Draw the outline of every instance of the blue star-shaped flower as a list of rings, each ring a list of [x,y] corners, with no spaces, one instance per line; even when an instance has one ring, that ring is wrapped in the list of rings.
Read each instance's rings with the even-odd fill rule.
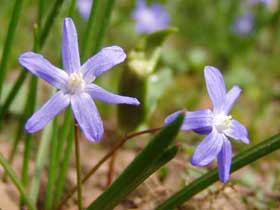
[[[226,86],[222,75],[219,70],[214,67],[206,66],[204,72],[208,93],[213,104],[213,111],[209,109],[204,109],[191,112],[187,112],[181,130],[192,130],[200,134],[207,134],[206,138],[198,145],[192,157],[191,163],[196,166],[206,166],[218,156],[218,161],[219,177],[221,181],[225,183],[229,179],[232,155],[232,149],[231,144],[227,137],[230,137],[236,140],[249,144],[248,133],[246,128],[241,123],[234,119],[229,114],[233,105],[241,93],[241,89],[238,86],[234,86],[229,92],[226,92]],[[169,115],[164,122],[169,123],[174,120],[181,111]]]
[[[39,110],[32,115],[25,125],[25,130],[31,134],[41,129],[53,118],[70,104],[76,120],[88,140],[93,141],[99,141],[103,135],[104,130],[101,118],[93,100],[97,99],[112,104],[123,104],[140,105],[139,101],[135,98],[117,95],[111,93],[92,83],[96,78],[114,66],[124,61],[126,56],[122,48],[114,46],[104,48],[94,56],[90,58],[81,66],[80,61],[77,34],[75,26],[71,18],[65,18],[63,30],[62,49],[62,55],[64,71],[54,66],[41,55],[33,52],[25,52],[19,56],[19,63],[33,74],[39,77],[60,90],[51,97],[47,103],[42,106]]]
[[[132,15],[136,22],[136,31],[140,33],[151,33],[155,31],[163,29],[168,27],[169,23],[169,15],[163,6],[155,3],[150,6],[147,6],[144,0],[137,0],[137,5]]]

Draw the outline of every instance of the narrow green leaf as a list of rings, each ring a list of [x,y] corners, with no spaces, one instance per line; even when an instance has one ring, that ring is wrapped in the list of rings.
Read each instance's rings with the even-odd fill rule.
[[[28,197],[28,195],[24,188],[24,187],[20,181],[16,174],[12,168],[2,155],[1,153],[0,155],[0,163],[3,167],[5,170],[5,171],[10,178],[13,183],[16,187],[20,193],[29,210],[36,210],[36,208],[30,197]]]
[[[85,31],[84,36],[82,40],[81,51],[81,60],[83,61],[85,58],[87,50],[87,48],[89,45],[89,41],[92,34],[92,30],[98,30],[98,15],[100,0],[94,0],[92,4],[92,6],[89,18]],[[95,44],[96,46],[96,41]]]
[[[219,180],[218,173],[217,169],[213,169],[184,188],[173,195],[166,201],[156,208],[156,210],[168,210],[172,209],[188,200],[198,193],[205,189],[214,183]],[[252,163],[261,158],[267,155],[280,148],[280,134],[278,134],[244,151],[240,154],[234,157],[231,167],[231,173],[247,165]]]
[[[17,0],[14,2],[14,6],[10,21],[8,30],[6,36],[6,38],[3,50],[2,55],[0,66],[0,96],[1,98],[2,89],[6,74],[8,61],[9,61],[11,49],[13,44],[15,33],[18,23],[19,18],[21,13],[23,2],[23,0]]]
[[[179,130],[183,120],[184,116],[180,115],[179,117],[161,130],[129,165],[110,187],[93,202],[91,204],[86,210],[110,210],[114,208],[120,201],[126,197],[128,193],[135,189],[146,177],[148,177],[155,168],[159,167],[160,163],[159,158],[163,155],[167,148],[172,142],[176,136]]]
[[[53,137],[51,134],[52,130],[54,129],[54,125],[58,126],[57,125],[56,122],[56,118],[52,123],[48,124],[46,128],[44,129],[43,133],[39,147],[36,160],[34,172],[32,179],[30,191],[31,200],[32,199],[35,203],[37,200],[40,187],[40,183],[42,172],[44,168],[46,162],[48,158],[49,145],[51,140]]]
[[[94,54],[101,48],[104,38],[106,32],[109,25],[112,12],[115,2],[115,0],[107,0],[105,5],[104,8],[105,8],[104,11],[103,16],[99,24],[100,26],[99,30],[96,37],[96,41],[93,46],[93,54]]]
[[[57,206],[62,196],[65,184],[65,181],[67,173],[69,166],[71,156],[72,148],[74,140],[74,129],[71,129],[70,132],[69,139],[68,139],[64,153],[64,160],[63,158],[61,169],[58,178],[56,187],[55,196],[54,206]]]
[[[56,153],[58,142],[58,127],[57,118],[53,121],[52,128],[52,132],[49,153],[49,157],[48,176],[48,181],[46,191],[45,202],[44,200],[45,210],[47,210],[52,209],[52,205],[54,197],[53,195],[54,191],[56,174],[56,166],[58,165],[55,163],[60,161],[58,160],[56,160]]]

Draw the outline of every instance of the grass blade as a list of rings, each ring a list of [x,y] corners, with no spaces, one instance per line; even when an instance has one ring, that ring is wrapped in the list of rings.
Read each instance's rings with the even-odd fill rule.
[[[0,66],[0,96],[1,98],[2,89],[6,74],[7,69],[7,65],[8,63],[12,45],[13,45],[14,38],[16,29],[21,12],[23,3],[23,0],[17,0],[14,2],[14,6],[11,18],[8,29],[2,55]]]
[[[101,48],[104,38],[106,32],[110,22],[111,15],[115,2],[115,0],[107,0],[106,3],[104,13],[102,18],[99,24],[102,27],[100,27],[96,37],[96,41],[93,46],[93,54],[94,54]]]
[[[29,210],[36,210],[36,208],[30,197],[28,197],[28,195],[24,188],[24,187],[20,181],[16,174],[13,170],[12,168],[2,155],[1,153],[0,156],[0,163],[3,167],[4,168],[6,173],[10,178],[13,183],[16,187],[20,193]]]

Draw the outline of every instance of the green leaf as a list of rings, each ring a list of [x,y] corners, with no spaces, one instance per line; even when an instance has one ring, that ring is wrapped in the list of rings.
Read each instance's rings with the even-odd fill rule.
[[[189,185],[184,188],[173,195],[166,201],[156,208],[156,210],[168,210],[172,209],[188,200],[198,193],[205,189],[214,183],[219,180],[218,173],[217,169],[210,170],[211,171],[194,181]],[[234,157],[231,167],[231,173],[267,155],[280,148],[280,134],[278,134],[244,151],[240,154]]]
[[[0,155],[0,163],[3,167],[13,183],[16,187],[20,193],[29,210],[36,210],[35,204],[33,203],[31,199],[28,195],[24,188],[24,187],[17,176],[15,172],[10,165],[5,159],[2,155],[1,153]]]
[[[171,123],[163,128],[150,142],[140,153],[124,171],[106,191],[102,194],[93,202],[90,205],[86,210],[111,210],[117,205],[132,191],[140,184],[152,173],[164,164],[166,160],[173,157],[174,153],[175,155],[177,151],[173,146],[170,150],[167,149],[172,142],[176,136],[180,128],[183,121],[184,116],[185,115],[181,114]]]

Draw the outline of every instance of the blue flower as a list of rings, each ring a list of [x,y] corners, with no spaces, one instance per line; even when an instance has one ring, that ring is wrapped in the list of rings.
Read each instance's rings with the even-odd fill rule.
[[[249,35],[252,32],[253,28],[253,24],[254,18],[252,14],[248,12],[242,15],[237,17],[233,25],[233,32],[238,35],[245,36]]]
[[[140,33],[149,33],[166,28],[168,27],[170,19],[168,14],[164,7],[159,4],[155,3],[149,6],[147,5],[146,4],[144,0],[138,0],[136,8],[133,12],[133,17],[136,22],[136,31]]]
[[[69,105],[71,104],[72,110],[76,120],[88,140],[93,141],[97,141],[102,138],[104,130],[101,118],[93,100],[97,99],[112,104],[123,104],[140,105],[139,101],[134,98],[123,96],[113,94],[92,83],[96,78],[114,66],[124,61],[126,56],[122,48],[114,46],[104,48],[94,56],[90,58],[81,66],[80,61],[77,34],[75,26],[71,18],[65,18],[64,22],[62,44],[62,55],[64,71],[54,66],[41,55],[33,52],[25,52],[19,56],[19,63],[33,74],[44,80],[59,90],[59,91],[50,98],[48,102],[43,105],[39,110],[32,115],[25,125],[25,130],[30,133],[36,132],[42,129],[48,122]]]
[[[77,8],[82,18],[86,20],[88,19],[90,14],[93,1],[94,0],[77,0]]]
[[[235,86],[227,93],[223,77],[218,69],[210,66],[206,66],[204,72],[208,93],[213,104],[213,111],[209,109],[204,109],[191,112],[187,112],[181,129],[187,131],[192,130],[200,134],[207,134],[206,138],[198,145],[192,157],[191,163],[196,166],[206,166],[218,156],[218,161],[219,177],[222,182],[227,182],[229,178],[232,155],[232,149],[231,144],[227,137],[230,137],[236,140],[249,144],[248,133],[246,128],[241,123],[234,119],[229,114],[233,105],[241,93],[241,89],[237,86]],[[169,115],[166,119],[164,123],[171,123],[181,111]]]

